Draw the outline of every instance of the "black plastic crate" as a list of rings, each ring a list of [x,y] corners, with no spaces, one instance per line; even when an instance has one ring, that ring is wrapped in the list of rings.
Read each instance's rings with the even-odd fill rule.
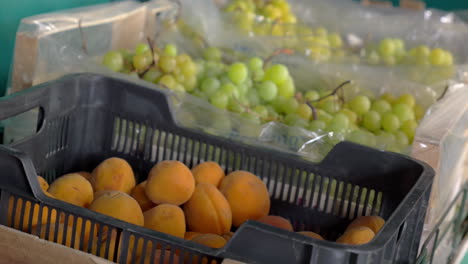
[[[45,233],[50,240],[122,263],[136,263],[134,242],[145,244],[143,256],[148,252],[149,259],[137,263],[152,263],[154,256],[163,252],[178,263],[220,263],[226,257],[250,263],[410,263],[416,258],[434,172],[428,165],[405,156],[373,149],[347,142],[337,144],[323,161],[317,164],[306,161],[297,156],[260,147],[255,147],[181,127],[174,121],[167,94],[139,86],[133,83],[92,74],[79,74],[64,77],[55,81],[43,84],[0,101],[0,121],[39,106],[38,131],[33,135],[9,146],[0,146],[0,224],[11,226],[37,235]],[[138,182],[144,181],[149,170],[156,162],[166,159],[176,159],[190,166],[206,160],[218,161],[227,171],[242,169],[253,172],[267,184],[272,200],[271,213],[288,218],[296,228],[317,232],[331,240],[336,239],[351,220],[360,215],[379,214],[387,223],[370,243],[358,246],[343,245],[330,241],[321,241],[252,221],[248,221],[238,229],[223,249],[213,249],[128,223],[50,198],[41,191],[36,175],[42,175],[49,183],[59,176],[69,172],[91,170],[103,160],[112,156],[124,158],[132,165]],[[44,230],[32,229],[33,209],[39,214],[38,221],[57,222]],[[64,236],[57,235],[60,221],[66,221],[65,228],[72,225],[72,230],[64,231]],[[98,237],[84,238],[85,232],[76,232],[88,228]],[[17,212],[8,218],[8,209]],[[36,206],[24,206],[27,200]],[[134,250],[124,250],[128,245],[132,245]],[[102,237],[114,237],[103,242]]]

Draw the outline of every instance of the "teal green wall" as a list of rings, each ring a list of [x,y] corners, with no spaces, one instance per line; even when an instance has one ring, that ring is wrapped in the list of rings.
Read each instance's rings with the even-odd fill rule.
[[[19,23],[22,18],[38,14],[64,9],[107,2],[111,2],[108,0],[1,0],[0,3],[0,96],[3,95],[10,68],[14,46],[15,36]]]

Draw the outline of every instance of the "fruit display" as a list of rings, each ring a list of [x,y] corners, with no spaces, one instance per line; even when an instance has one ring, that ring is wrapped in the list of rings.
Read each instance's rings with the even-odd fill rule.
[[[298,127],[319,133],[333,135],[333,141],[347,140],[373,147],[398,152],[404,152],[412,143],[419,120],[423,117],[425,110],[410,93],[405,93],[398,96],[388,93],[377,95],[357,91],[352,95],[346,91],[357,88],[348,81],[344,82],[334,89],[297,87],[287,65],[271,62],[272,56],[266,58],[254,57],[228,62],[224,53],[219,48],[209,47],[203,50],[203,59],[194,59],[184,53],[178,54],[176,46],[169,44],[162,49],[142,43],[138,45],[133,53],[126,51],[110,51],[103,57],[103,64],[113,70],[137,76],[145,80],[172,90],[182,91],[205,100],[217,108],[235,113],[252,123],[259,125],[271,122],[283,123],[289,126]],[[228,119],[219,114],[214,122],[214,126],[230,132],[231,126]],[[213,183],[219,180],[215,175],[214,179],[203,179]],[[250,136],[252,131],[239,131]],[[141,66],[140,60],[146,61],[145,67]],[[119,60],[108,59],[115,57]],[[128,188],[124,191],[129,192]]]
[[[295,228],[294,223],[285,217],[270,214],[271,201],[265,183],[255,175],[247,171],[238,170],[224,174],[224,170],[215,162],[207,161],[196,165],[191,169],[181,162],[174,160],[164,160],[154,165],[145,181],[137,185],[130,165],[123,159],[112,157],[103,161],[90,173],[91,177],[87,179],[76,172],[60,176],[47,187],[47,182],[41,177],[37,177],[41,187],[50,197],[130,223],[213,248],[222,248],[234,236],[237,229],[249,220],[299,234],[305,237],[323,240],[327,238],[315,232]],[[109,252],[123,251],[114,231],[110,233],[103,229],[103,234],[89,222],[83,223],[83,219],[70,216],[66,218],[60,214],[44,218],[40,225],[36,209],[32,217],[31,232],[46,240],[54,241],[54,236],[66,246],[80,249],[80,244],[93,249],[93,254],[104,257],[104,248],[97,252],[98,236],[100,244],[109,243]],[[339,238],[330,240],[351,245],[360,245],[370,242],[386,223],[380,216],[362,216],[353,220],[344,230]],[[128,250],[129,253],[137,247],[135,258],[142,259],[143,245],[139,243],[130,243]],[[18,225],[21,220],[21,215],[12,216],[12,205],[10,205],[8,219],[13,219],[12,227],[23,229]],[[47,216],[49,210],[45,206],[41,214]],[[103,187],[98,190],[95,183],[100,181]],[[214,183],[196,179],[215,179]],[[23,203],[19,201],[16,206],[18,212]],[[150,252],[146,252],[145,261],[149,261]],[[154,257],[162,254],[158,247]],[[123,185],[129,191],[131,195],[121,189]],[[30,219],[27,213],[22,219]],[[180,257],[176,251],[176,258]],[[134,184],[124,184],[130,182]]]

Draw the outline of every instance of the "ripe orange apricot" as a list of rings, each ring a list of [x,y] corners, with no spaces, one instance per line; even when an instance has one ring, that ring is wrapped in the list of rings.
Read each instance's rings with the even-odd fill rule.
[[[32,204],[30,201],[26,201],[20,198],[16,199],[16,206],[14,209],[15,203],[15,199],[11,196],[9,200],[8,211],[8,216],[7,222],[8,226],[21,230],[26,231],[30,225],[32,229],[39,224],[54,223],[57,221],[57,211],[53,209],[54,210],[50,210],[47,206],[42,207],[42,212],[40,218],[39,215],[41,209],[39,204],[35,203],[32,210],[31,208]],[[15,210],[14,216],[13,214],[13,210]],[[32,217],[30,221],[30,219],[32,212]]]
[[[184,239],[189,240],[190,240],[199,235],[203,233],[195,232],[186,232],[184,236]]]
[[[149,210],[144,213],[144,226],[151,229],[171,235],[182,238],[184,237],[186,230],[185,215],[181,208],[177,206],[169,204],[161,204]]]
[[[247,220],[257,220],[268,215],[270,208],[270,200],[268,191],[266,186],[260,179],[250,172],[244,171],[234,171],[227,175],[222,181],[219,188],[222,193],[226,198],[231,208],[234,226],[238,227]]]
[[[320,235],[314,232],[308,231],[299,231],[298,233],[303,235],[311,237],[316,239],[323,240],[325,239]]]
[[[145,188],[146,186],[146,181],[143,182],[139,184],[132,190],[131,195],[138,203],[140,206],[143,212],[144,212],[156,206],[151,200],[147,197]]]
[[[230,231],[231,232],[228,232],[222,235],[223,238],[227,241],[229,241],[232,237],[234,234],[234,233]]]
[[[89,242],[91,225],[90,223],[86,223],[84,231],[80,220],[77,221],[81,224],[77,224],[74,229],[71,223],[67,225],[61,223],[53,224],[45,224],[40,227],[39,237],[46,240],[64,245],[76,249],[80,249],[80,246],[86,250]],[[31,234],[36,235],[39,230],[39,226],[32,229]],[[57,240],[55,240],[55,233],[57,227]],[[73,241],[72,239],[73,235],[75,236]],[[46,232],[48,229],[48,235]],[[66,234],[65,231],[65,226],[66,228]],[[84,245],[79,245],[81,243]],[[83,237],[80,236],[83,234]]]
[[[229,203],[220,191],[213,185],[209,183],[198,183],[193,194],[189,201],[184,205],[184,209],[189,229],[196,232],[205,233],[210,233],[220,235],[230,231],[232,223],[232,214]]]
[[[103,190],[111,190],[124,192],[130,194],[131,190],[135,187],[136,183],[133,171],[131,167],[128,162],[120,158],[113,157],[105,160],[98,165],[92,172],[92,176],[90,181],[95,192]]]
[[[52,194],[55,198],[81,207],[88,207],[93,200],[94,195],[92,187],[90,183],[85,178],[80,175],[75,173],[71,173],[62,176],[56,179],[49,187],[48,192]]]
[[[177,254],[173,253],[172,254],[170,250],[165,250],[164,253],[161,249],[156,249],[156,251],[154,254],[154,262],[151,262],[151,251],[147,251],[145,255],[145,258],[143,262],[145,264],[153,263],[172,264],[176,264],[180,263],[179,257]],[[141,260],[141,256],[140,256],[135,263],[142,263]]]
[[[40,186],[43,191],[46,192],[48,190],[49,186],[49,185],[46,180],[42,177],[41,176],[37,176],[39,183]]]
[[[75,172],[78,174],[82,176],[89,181],[91,180],[92,174],[88,172],[82,171],[78,172]]]
[[[179,206],[183,204],[189,200],[193,193],[195,188],[195,181],[191,172],[186,165],[178,161],[167,160],[158,163],[150,170],[145,189],[147,197],[155,204],[171,204]]]
[[[195,166],[192,170],[193,175],[195,179],[196,183],[208,183],[212,184],[217,187],[218,187],[221,181],[224,177],[225,175],[224,171],[220,166],[218,163],[209,161],[208,162],[204,162]]]
[[[360,216],[351,222],[347,228],[348,229],[349,229],[360,226],[368,227],[376,234],[378,233],[385,223],[385,220],[379,216]]]
[[[268,215],[257,220],[257,221],[276,227],[287,230],[288,231],[294,231],[293,228],[293,227],[290,221],[280,216]]]
[[[110,191],[108,192],[102,193],[99,197],[94,200],[89,207],[89,209],[98,212],[136,225],[143,226],[144,224],[144,220],[143,213],[141,209],[136,200],[129,195],[123,192],[117,191]]]
[[[212,234],[202,234],[198,236],[197,236],[191,240],[193,241],[206,246],[213,248],[220,248],[224,247],[227,242],[224,238],[218,235]]]
[[[338,238],[337,242],[340,243],[352,245],[358,245],[365,244],[369,242],[374,238],[375,234],[370,228],[361,226],[356,226],[358,227],[351,228],[345,231],[345,232],[342,236]]]

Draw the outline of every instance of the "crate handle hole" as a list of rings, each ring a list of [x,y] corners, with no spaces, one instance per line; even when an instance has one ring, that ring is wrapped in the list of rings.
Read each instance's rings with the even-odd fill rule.
[[[405,221],[400,227],[397,235],[397,239],[396,241],[398,244],[400,240],[402,235],[406,230],[407,223]]]

